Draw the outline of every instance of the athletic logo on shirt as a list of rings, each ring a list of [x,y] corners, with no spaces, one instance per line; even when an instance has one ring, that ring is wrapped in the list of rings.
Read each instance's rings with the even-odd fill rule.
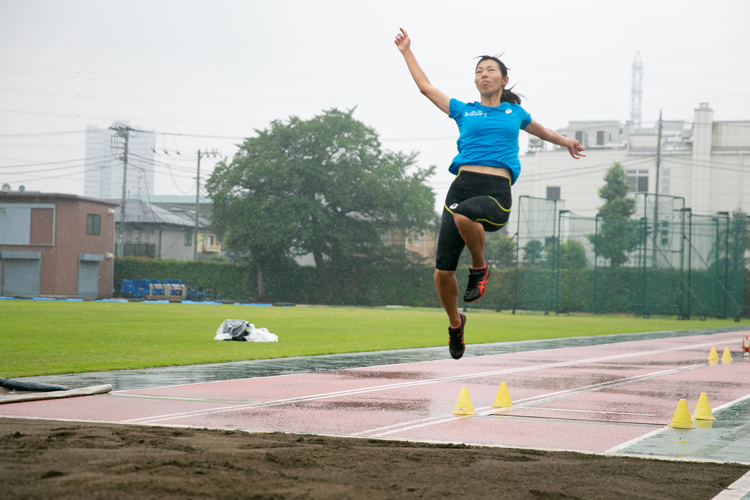
[[[506,114],[510,114],[512,113],[512,109],[506,109],[505,112]]]
[[[459,204],[456,203],[452,204],[449,208],[452,210],[456,209],[459,206],[457,205]]]
[[[476,111],[466,112],[465,111],[465,115],[466,117],[471,116],[487,116],[487,114],[486,112],[478,111],[474,110]]]

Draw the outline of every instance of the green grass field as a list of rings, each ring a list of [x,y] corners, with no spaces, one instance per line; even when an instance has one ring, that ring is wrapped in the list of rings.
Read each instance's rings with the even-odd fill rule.
[[[261,307],[228,305],[40,301],[0,301],[0,378],[222,362],[257,359],[371,351],[447,345],[447,323],[443,310],[403,308]],[[470,310],[465,334],[467,344],[640,332],[739,326],[731,320],[679,321],[673,318],[642,319],[629,316],[586,316],[550,315]],[[244,319],[258,327],[265,327],[279,336],[279,343],[225,342],[212,340],[216,331],[224,319]]]

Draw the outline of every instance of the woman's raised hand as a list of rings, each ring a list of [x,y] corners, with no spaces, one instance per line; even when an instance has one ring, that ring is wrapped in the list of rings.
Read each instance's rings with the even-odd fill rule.
[[[581,159],[579,158],[587,156],[581,153],[586,149],[576,140],[571,140],[566,144],[566,148],[567,148],[572,158],[577,159]]]
[[[395,42],[396,46],[402,53],[410,49],[410,39],[408,35],[404,29],[400,27],[400,33],[396,35]]]

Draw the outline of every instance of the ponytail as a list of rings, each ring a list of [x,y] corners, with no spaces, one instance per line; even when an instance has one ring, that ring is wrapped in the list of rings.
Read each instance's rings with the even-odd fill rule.
[[[510,89],[504,88],[501,97],[501,102],[508,102],[512,104],[521,104],[521,95],[515,93]]]

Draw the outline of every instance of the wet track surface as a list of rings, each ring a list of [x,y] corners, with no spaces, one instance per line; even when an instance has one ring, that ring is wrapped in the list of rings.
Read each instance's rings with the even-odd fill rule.
[[[65,419],[140,424],[288,432],[592,452],[750,463],[750,359],[743,358],[738,348],[744,333],[739,329],[725,329],[621,335],[467,346],[467,355],[457,362],[448,357],[446,347],[270,360],[29,378],[23,379],[79,387],[111,383],[115,391],[106,395],[0,405],[0,416]],[[701,422],[697,429],[668,428],[679,399],[686,399],[692,413],[701,392],[708,394],[716,421]],[[506,382],[514,408],[501,410],[492,406],[501,383]],[[466,388],[476,415],[460,416],[452,414],[458,405],[462,388]],[[706,359],[712,346],[721,353],[726,347],[734,351],[732,363],[709,364]]]
[[[445,360],[448,350],[444,347],[425,348],[288,358],[245,361],[228,363],[82,373],[22,378],[18,380],[64,385],[74,388],[105,384],[110,384],[117,391],[235,379],[333,371],[375,366]],[[700,330],[686,330],[580,337],[485,344],[469,344],[463,359],[482,356],[563,348],[603,345],[630,341],[692,336],[743,330],[739,328],[715,328]]]

